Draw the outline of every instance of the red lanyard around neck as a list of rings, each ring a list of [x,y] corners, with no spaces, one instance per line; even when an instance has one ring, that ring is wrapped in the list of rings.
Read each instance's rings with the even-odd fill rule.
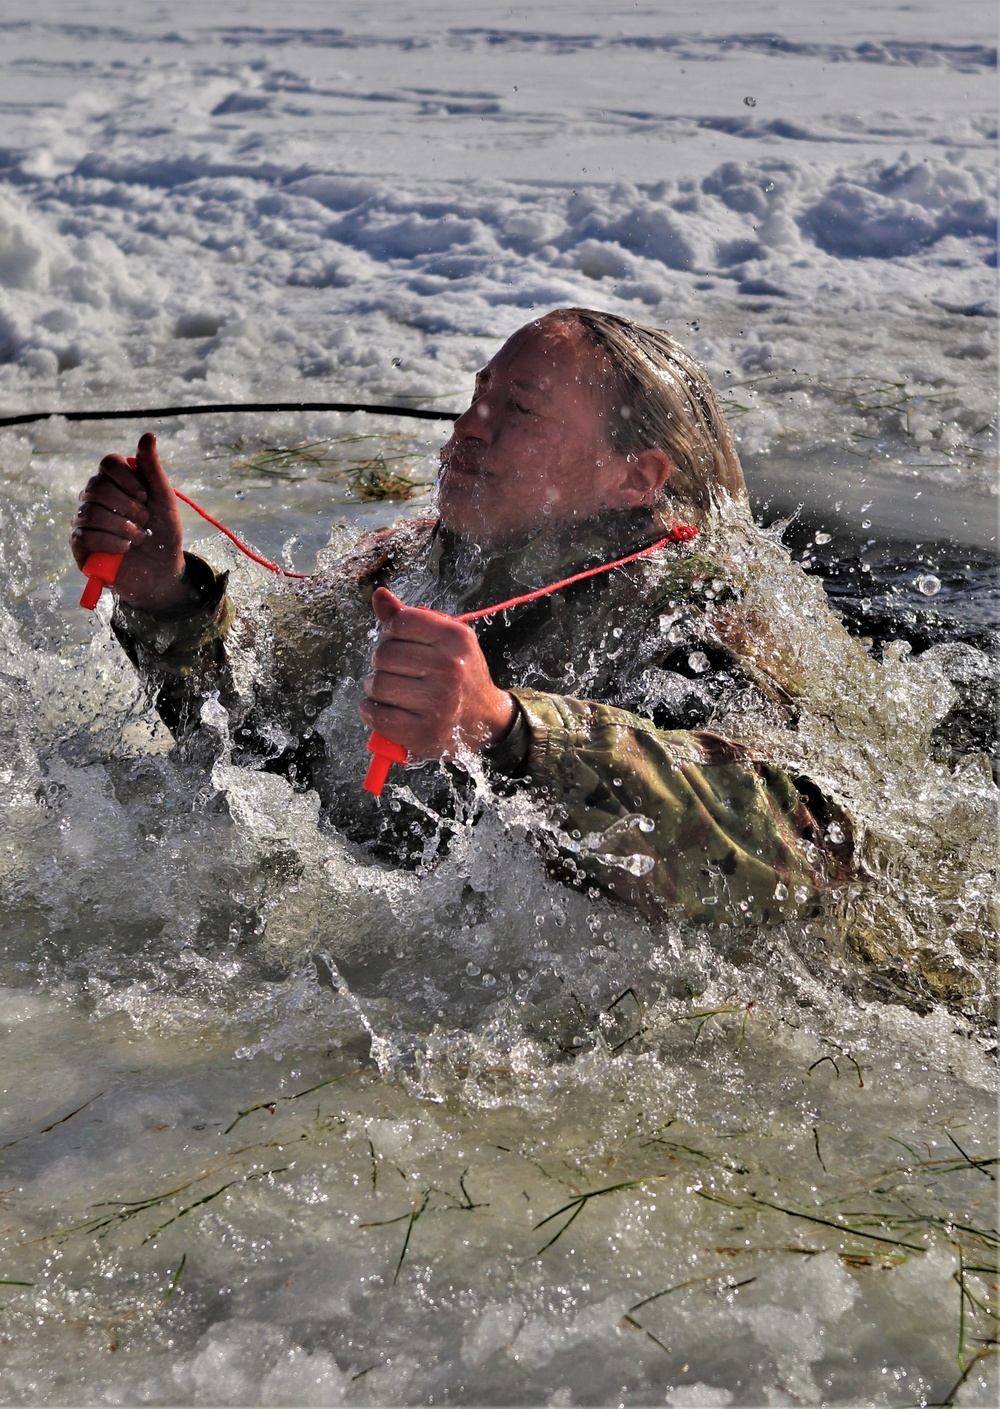
[[[543,598],[582,581],[611,571],[657,552],[669,545],[691,541],[699,530],[691,525],[677,524],[658,540],[635,552],[581,571],[537,589],[490,606],[459,614],[456,619],[464,623],[480,620]],[[362,788],[376,796],[381,795],[392,762],[407,763],[408,757],[406,749],[376,731],[371,731],[367,747],[372,757]],[[104,587],[113,584],[124,555],[94,553],[86,560],[83,570],[88,580],[79,604],[94,609]],[[274,573],[290,578],[303,579],[308,575],[288,570],[256,553],[234,533],[184,493],[175,489],[175,495],[230,540],[247,557]]]
[[[456,619],[464,623],[486,618],[542,598],[587,579],[606,573],[659,551],[668,545],[690,541],[696,536],[698,529],[692,525],[678,524],[671,528],[667,534],[655,542],[635,552],[584,570],[535,590],[487,607],[459,614]],[[364,790],[376,796],[381,794],[392,763],[405,764],[408,760],[407,750],[377,731],[371,731],[367,747],[372,756],[363,785]]]

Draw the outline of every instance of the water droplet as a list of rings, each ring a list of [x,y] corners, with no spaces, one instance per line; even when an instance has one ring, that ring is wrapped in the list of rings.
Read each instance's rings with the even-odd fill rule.
[[[703,652],[697,651],[689,654],[687,663],[690,669],[697,674],[703,673],[709,668],[709,660]]]
[[[871,521],[867,519],[863,519],[860,526],[864,529],[869,529],[871,526]]]
[[[744,97],[743,101],[745,106],[753,109],[756,105],[756,98],[748,95]]]
[[[612,631],[612,635],[616,640],[621,638],[623,634],[622,627],[615,627]]]
[[[623,868],[636,877],[645,875],[654,869],[656,862],[654,857],[641,854],[634,854],[623,861]]]
[[[786,899],[788,895],[788,889],[780,880],[775,887],[773,895],[775,899],[780,901]]]
[[[810,894],[809,888],[803,885],[799,885],[794,888],[794,898],[798,904],[804,904],[809,900]]]
[[[636,825],[641,832],[646,833],[650,833],[655,830],[655,823],[651,818],[644,816],[639,816],[636,820]]]
[[[817,545],[825,545],[831,541],[831,536],[829,533],[821,532],[817,532],[814,536],[814,543]]]
[[[827,829],[827,840],[834,845],[839,845],[843,843],[845,839],[845,835],[842,828],[836,822],[832,822]]]
[[[932,596],[937,594],[941,588],[941,583],[939,579],[932,574],[925,574],[918,577],[914,580],[914,585],[919,592],[927,596]]]
[[[465,971],[469,976],[474,977],[479,976],[481,972],[480,967],[472,962],[467,963]]]

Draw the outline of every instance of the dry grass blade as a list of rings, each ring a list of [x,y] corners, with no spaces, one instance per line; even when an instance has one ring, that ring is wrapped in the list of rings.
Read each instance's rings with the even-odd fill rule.
[[[233,466],[235,471],[284,480],[302,478],[300,471],[314,471],[321,482],[342,482],[350,492],[364,501],[407,500],[423,489],[423,484],[393,466],[413,459],[412,454],[401,451],[390,455],[381,447],[374,454],[348,455],[339,447],[353,447],[362,442],[379,441],[383,447],[387,439],[396,439],[398,444],[403,438],[383,435],[352,435],[330,439],[297,442],[286,446],[266,446],[238,459]]]
[[[927,1249],[922,1245],[868,1232],[853,1225],[826,1218],[800,1210],[789,1208],[751,1193],[748,1197],[750,1204],[771,1209],[782,1214],[836,1230],[841,1235],[857,1237],[881,1244],[904,1248],[912,1252],[925,1253]],[[695,1190],[697,1195],[710,1201],[722,1203],[738,1209],[747,1207],[736,1200],[731,1200],[705,1190]],[[887,1223],[891,1220],[885,1215],[857,1215],[861,1217],[871,1217],[872,1221],[879,1223]],[[919,1220],[927,1223],[932,1220]]]
[[[962,1372],[957,1380],[942,1400],[935,1404],[928,1405],[926,1409],[947,1409],[954,1404],[957,1394],[977,1364],[983,1359],[998,1354],[997,1348],[991,1347],[986,1347],[976,1353]]]
[[[672,1355],[673,1353],[666,1344],[662,1341],[652,1332],[635,1320],[629,1313],[625,1313],[621,1319],[623,1324],[627,1325],[641,1332],[656,1344],[665,1354]]]
[[[657,1175],[638,1179],[625,1181],[577,1196],[534,1225],[535,1231],[551,1222],[562,1214],[572,1211],[564,1224],[538,1251],[535,1256],[540,1256],[557,1241],[579,1215],[588,1202],[594,1199],[626,1189],[641,1187],[646,1184],[668,1176]]]
[[[995,1176],[988,1171],[987,1165],[1000,1163],[1000,1159],[994,1157],[982,1160],[973,1159],[962,1147],[949,1131],[945,1131],[947,1137],[970,1167],[977,1169],[992,1181],[996,1182]]]
[[[104,1095],[103,1091],[96,1094],[70,1112],[37,1131],[16,1138],[0,1146],[0,1153],[17,1145],[29,1139],[34,1135],[44,1135],[49,1133],[60,1125],[64,1124],[90,1106]]]
[[[704,1009],[671,1017],[668,1021],[672,1024],[687,1021],[694,1021],[698,1023],[692,1043],[692,1048],[696,1045],[706,1024],[713,1018],[731,1015],[742,1015],[742,1021],[738,1046],[742,1046],[745,1033],[746,1023],[750,1015],[752,1004],[745,1004],[737,1006],[722,1006],[710,1009]]]
[[[360,1073],[363,1068],[355,1068],[348,1072],[326,1079],[292,1095],[276,1097],[269,1101],[258,1102],[239,1112],[229,1126],[223,1131],[223,1135],[228,1135],[244,1118],[258,1111],[265,1110],[273,1115],[279,1103],[295,1101],[322,1089],[340,1082]]]
[[[203,1196],[181,1209],[143,1238],[141,1245],[154,1241],[165,1229],[196,1209],[209,1203],[234,1186],[244,1186],[252,1181],[286,1171],[290,1166],[282,1166],[249,1174],[241,1179],[231,1180],[211,1193]]]
[[[403,1264],[415,1223],[419,1218],[426,1208],[430,1195],[430,1190],[426,1190],[419,1205],[415,1207],[410,1216],[399,1257],[392,1280],[394,1286],[396,1283]]]

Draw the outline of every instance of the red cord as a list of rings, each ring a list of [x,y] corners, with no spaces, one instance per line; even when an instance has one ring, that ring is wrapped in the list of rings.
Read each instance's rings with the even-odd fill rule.
[[[457,620],[466,623],[493,615],[505,610],[539,599],[578,582],[607,572],[654,553],[669,544],[689,541],[695,537],[698,531],[694,526],[680,524],[671,529],[667,535],[645,548],[616,560],[600,564],[536,590],[488,607],[464,613],[458,616]]]
[[[547,596],[557,591],[653,554],[669,544],[690,541],[699,532],[695,526],[678,524],[660,539],[644,548],[620,558],[589,568],[543,587],[490,606],[461,614],[456,619],[464,623],[475,621]],[[380,795],[392,763],[406,763],[406,749],[373,730],[367,744],[372,757],[363,788],[376,796]],[[91,555],[83,567],[89,579],[80,604],[93,608],[104,586],[113,583],[121,559],[121,555]],[[271,571],[289,578],[305,579],[308,575],[287,570],[256,553],[229,529],[181,491],[174,488],[175,496],[223,534],[247,557]]]
[[[456,619],[465,624],[544,597],[583,580],[611,571],[643,557],[651,555],[669,544],[689,541],[695,537],[698,531],[693,525],[677,524],[662,538],[642,549],[618,559],[595,566],[535,590],[487,607],[460,614]],[[289,578],[304,579],[309,575],[288,570],[256,553],[234,533],[184,493],[175,488],[174,492],[177,497],[228,538],[248,557],[263,567]]]
[[[271,571],[290,578],[304,579],[309,575],[288,570],[258,554],[242,541],[230,530],[194,501],[178,489],[174,488],[174,495],[187,505],[234,543],[237,548],[252,560]]]

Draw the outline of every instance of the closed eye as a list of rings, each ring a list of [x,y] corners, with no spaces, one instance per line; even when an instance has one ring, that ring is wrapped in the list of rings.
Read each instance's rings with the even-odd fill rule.
[[[508,404],[513,409],[522,414],[533,416],[536,414],[533,410],[515,400],[511,399]]]

